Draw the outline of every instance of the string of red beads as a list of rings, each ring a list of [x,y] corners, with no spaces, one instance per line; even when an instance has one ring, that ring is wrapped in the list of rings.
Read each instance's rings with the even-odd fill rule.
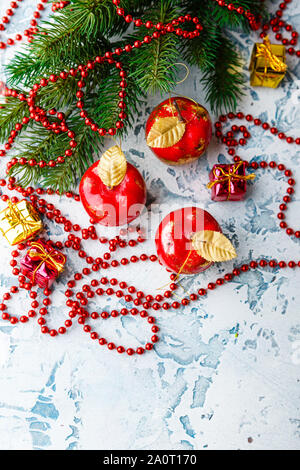
[[[30,21],[30,26],[24,30],[23,34],[27,39],[28,42],[32,42],[33,37],[39,30],[38,25],[38,21],[41,17],[41,12],[43,11],[48,0],[40,0],[40,3],[37,4],[37,7],[33,14],[33,17]],[[10,22],[10,21],[19,5],[23,0],[15,0],[10,3],[10,8],[6,10],[6,15],[2,17],[2,21],[0,24],[0,32],[6,31],[6,27]],[[5,50],[8,46],[12,46],[23,39],[23,36],[19,33],[15,35],[15,38],[8,38],[5,42],[0,40],[0,50]],[[52,11],[64,8],[70,1],[63,1],[57,3],[52,6]]]
[[[66,132],[70,138],[69,145],[64,154],[57,157],[47,162],[43,160],[39,161],[35,159],[14,158],[7,164],[7,173],[15,165],[27,166],[54,167],[65,162],[65,158],[73,156],[73,150],[77,145],[74,132],[69,129],[66,123],[64,114],[53,110],[48,111],[50,116],[56,115],[62,123],[50,122],[46,111],[35,105],[35,100],[40,89],[60,80],[65,80],[70,76],[74,77],[81,75],[77,83],[78,90],[76,94],[77,100],[77,106],[80,110],[80,116],[84,121],[94,132],[98,132],[102,137],[108,134],[112,136],[116,134],[117,130],[124,127],[123,121],[127,118],[125,101],[127,84],[126,79],[127,74],[123,67],[122,62],[117,58],[124,53],[130,53],[134,48],[138,48],[166,34],[173,33],[187,39],[192,39],[199,36],[203,28],[198,18],[190,15],[181,16],[166,24],[160,23],[154,24],[150,21],[143,22],[140,18],[135,20],[120,7],[120,0],[112,0],[118,15],[123,17],[127,23],[133,22],[136,27],[144,26],[148,29],[154,29],[151,35],[146,35],[142,41],[136,41],[132,44],[126,44],[123,48],[119,47],[112,51],[108,51],[102,57],[98,56],[93,60],[88,61],[87,65],[80,65],[67,71],[62,71],[59,75],[51,74],[48,78],[44,77],[30,91],[27,96],[12,89],[5,88],[4,95],[13,97],[27,103],[29,115],[23,118],[22,123],[17,123],[11,131],[8,140],[0,151],[0,156],[4,157],[11,148],[20,131],[32,120],[39,122],[47,129],[56,133]],[[106,62],[113,65],[119,70],[120,80],[120,86],[118,106],[120,110],[115,126],[108,128],[99,127],[96,122],[88,116],[87,112],[84,108],[84,97],[85,79],[95,66]],[[249,11],[222,0],[215,0],[222,7],[246,16],[253,27],[257,19]],[[181,25],[190,21],[196,28],[192,31],[182,30]],[[278,18],[282,16],[276,13],[276,18],[269,23],[274,22],[274,29],[291,25],[278,24]],[[69,2],[60,2],[53,4],[52,9],[64,8]],[[287,0],[279,6],[281,13],[291,0]],[[291,30],[294,35],[291,45],[297,43],[295,32]],[[45,4],[47,0],[42,0]]]
[[[99,271],[141,261],[148,261],[153,262],[157,261],[156,255],[149,256],[145,254],[138,256],[131,256],[131,258],[111,259],[112,253],[126,246],[133,247],[145,241],[143,231],[138,227],[129,227],[128,233],[137,232],[137,239],[131,239],[127,242],[119,236],[109,240],[104,237],[98,237],[94,225],[82,230],[78,224],[74,224],[65,217],[61,215],[61,211],[41,197],[46,192],[41,188],[36,189],[30,188],[24,189],[16,186],[14,178],[10,178],[6,188],[20,192],[23,197],[29,197],[30,201],[38,211],[50,220],[64,225],[64,231],[70,233],[64,245],[60,242],[47,242],[59,250],[72,248],[85,263],[85,267],[80,272],[76,272],[71,280],[67,284],[68,288],[65,292],[66,299],[66,306],[70,308],[67,319],[61,327],[50,329],[47,324],[48,307],[51,303],[50,296],[52,292],[50,288],[43,290],[44,297],[41,303],[37,300],[38,292],[34,290],[32,283],[27,281],[17,266],[17,259],[23,251],[30,247],[31,242],[21,243],[11,252],[12,258],[10,264],[12,268],[12,274],[18,277],[19,285],[11,287],[10,292],[4,293],[0,308],[3,320],[9,320],[11,324],[26,323],[32,318],[37,317],[37,321],[43,334],[48,334],[52,337],[64,334],[73,324],[72,320],[77,316],[77,322],[82,325],[84,331],[89,333],[92,340],[98,339],[99,345],[106,345],[111,350],[115,349],[120,353],[125,352],[125,347],[121,345],[116,347],[114,343],[107,341],[104,337],[99,337],[97,332],[93,331],[91,326],[86,324],[87,319],[94,320],[99,318],[106,319],[128,314],[135,315],[145,318],[150,325],[152,333],[151,340],[142,347],[126,349],[127,354],[131,356],[135,353],[142,354],[147,350],[151,350],[158,339],[156,334],[159,330],[155,318],[147,313],[146,309],[156,308],[148,303],[152,298],[132,286],[128,286],[125,281],[118,281],[114,278],[109,279],[103,276],[99,279],[94,279],[88,284],[84,284],[78,291],[74,292],[75,285],[84,277]],[[106,295],[115,295],[119,298],[124,297],[125,302],[132,303],[136,306],[142,305],[144,310],[139,310],[135,307],[130,309],[112,310],[110,314],[104,310],[100,315],[96,312],[89,313],[86,308],[89,302],[95,295],[99,296]],[[29,292],[29,296],[31,300],[30,309],[27,314],[23,314],[19,317],[7,313],[7,304],[14,294],[18,293],[21,288]],[[102,256],[95,259],[89,255],[83,250],[81,242],[88,239],[97,240],[103,245],[108,244],[108,250]],[[4,201],[18,202],[19,198],[15,196],[10,198],[4,194],[0,197]],[[67,196],[79,202],[79,196],[70,192]],[[0,186],[6,186],[6,180],[0,180]],[[119,285],[116,291],[111,287],[106,287],[107,284],[111,286]],[[125,235],[128,231],[122,228],[120,234]],[[106,286],[105,290],[99,286]],[[48,190],[47,194],[54,193]],[[77,234],[81,231],[81,237]]]
[[[292,56],[294,55],[299,58],[300,56],[300,50],[295,50],[295,47],[298,43],[299,34],[293,27],[293,26],[282,19],[283,14],[288,5],[293,1],[291,0],[283,0],[279,5],[279,7],[274,16],[267,22],[262,25],[262,32],[260,33],[260,37],[263,38],[272,30],[275,34],[275,39],[280,42],[285,46],[291,46],[286,49],[288,54]],[[287,31],[290,35],[290,39],[284,37],[282,32],[279,31]]]
[[[275,34],[275,39],[280,42],[285,46],[291,46],[286,48],[288,55],[295,55],[296,57],[300,57],[300,50],[295,50],[295,47],[298,43],[299,34],[293,27],[293,26],[282,19],[284,12],[289,4],[292,3],[292,0],[282,0],[279,5],[279,6],[274,15],[270,19],[270,20],[262,24],[262,18],[260,14],[257,18],[248,10],[245,10],[243,7],[235,5],[231,3],[227,3],[223,0],[214,0],[220,6],[226,8],[231,12],[235,12],[246,17],[249,21],[250,27],[254,30],[263,29],[259,37],[264,38],[272,30]],[[281,31],[287,31],[290,35],[290,39],[284,37]]]
[[[215,124],[216,131],[216,135],[221,141],[223,143],[228,146],[228,153],[236,163],[242,159],[236,154],[236,149],[238,145],[245,146],[251,135],[246,126],[232,125],[231,130],[224,134],[223,129],[224,123],[234,119],[241,120],[245,119],[248,123],[252,123],[256,126],[261,126],[263,130],[277,136],[280,140],[284,140],[289,144],[293,144],[300,145],[300,137],[296,138],[289,136],[282,132],[279,132],[277,128],[272,126],[266,122],[262,122],[259,118],[254,118],[251,114],[245,115],[241,112],[235,113],[230,112],[226,115],[222,115]],[[291,169],[287,169],[284,164],[280,163],[278,164],[274,161],[269,162],[263,161],[258,163],[255,161],[250,163],[245,160],[242,160],[253,170],[270,168],[281,172],[285,175],[288,185],[286,193],[283,197],[283,202],[279,205],[280,212],[276,215],[280,221],[279,226],[286,231],[289,236],[293,235],[297,238],[300,238],[300,229],[295,230],[287,225],[285,221],[285,211],[288,209],[287,204],[291,203],[291,198],[295,191],[294,187],[296,183]],[[234,137],[239,134],[243,134],[240,139]]]
[[[125,79],[127,75],[121,62],[115,58],[119,56],[123,53],[129,53],[135,48],[139,48],[144,44],[149,44],[153,38],[156,39],[165,34],[172,32],[185,38],[192,39],[199,36],[202,29],[198,18],[187,15],[166,24],[159,23],[155,26],[149,21],[144,23],[139,19],[135,20],[134,24],[139,27],[144,25],[148,28],[155,28],[156,30],[151,35],[146,35],[142,41],[135,41],[133,45],[128,44],[121,48],[117,48],[113,51],[106,52],[102,57],[98,56],[93,60],[88,61],[86,65],[80,65],[75,69],[73,68],[68,71],[63,71],[58,75],[52,74],[47,78],[42,78],[39,83],[36,83],[30,91],[27,96],[23,93],[19,93],[13,89],[5,88],[5,96],[11,96],[22,101],[27,103],[29,110],[29,116],[23,118],[22,123],[17,123],[11,131],[10,136],[4,146],[0,151],[0,156],[5,157],[8,150],[10,150],[19,132],[22,130],[23,126],[28,124],[30,119],[40,123],[47,129],[56,133],[67,132],[71,139],[68,150],[67,148],[64,156],[60,156],[48,162],[43,161],[37,162],[34,158],[28,161],[24,158],[19,159],[15,157],[7,164],[7,173],[15,165],[29,166],[52,167],[64,163],[66,157],[72,157],[73,150],[77,145],[74,134],[68,127],[63,113],[59,113],[55,110],[50,110],[48,114],[52,115],[56,114],[61,123],[50,123],[47,112],[41,108],[35,105],[35,100],[40,89],[60,80],[65,80],[70,76],[75,77],[81,75],[77,83],[78,90],[75,95],[78,99],[77,106],[80,110],[80,116],[84,121],[94,132],[98,132],[102,136],[108,134],[112,136],[116,134],[116,131],[124,126],[123,120],[127,118],[125,101],[127,84]],[[115,126],[108,129],[100,127],[89,117],[84,107],[84,93],[85,83],[84,79],[88,77],[89,72],[97,65],[105,62],[114,65],[119,70],[120,80],[120,89],[118,106],[120,110]],[[195,26],[194,31],[184,31],[178,26],[186,22],[192,22]],[[117,14],[124,17],[124,20],[128,23],[133,21],[131,15],[126,15],[123,9],[117,7]],[[120,2],[117,0],[113,0],[114,5],[118,6]]]
[[[78,224],[73,225],[71,221],[61,215],[61,211],[41,197],[46,193],[51,194],[49,190],[47,192],[40,188],[35,189],[31,188],[24,189],[15,185],[15,180],[10,178],[7,188],[21,193],[23,197],[28,197],[39,212],[55,222],[64,225],[64,229],[69,235],[64,245],[60,242],[53,243],[49,241],[51,245],[60,250],[64,249],[73,249],[86,264],[81,272],[76,272],[71,280],[67,284],[68,288],[65,292],[66,299],[66,306],[70,308],[67,319],[64,324],[56,329],[49,329],[47,322],[48,307],[51,303],[50,297],[51,289],[43,289],[44,298],[41,302],[37,300],[38,293],[33,289],[33,285],[24,278],[17,266],[17,259],[22,251],[30,247],[30,242],[20,244],[12,252],[12,259],[10,263],[13,275],[18,276],[19,285],[11,287],[10,292],[4,293],[0,308],[3,320],[9,320],[11,324],[26,323],[32,318],[36,317],[42,333],[54,337],[65,334],[67,330],[73,326],[74,318],[77,317],[77,323],[83,326],[83,331],[89,333],[92,340],[98,340],[99,345],[107,345],[108,349],[122,353],[126,351],[128,355],[142,354],[147,350],[151,350],[158,339],[156,334],[159,330],[154,315],[149,315],[148,310],[177,309],[199,299],[218,286],[231,281],[242,273],[252,269],[271,267],[272,268],[291,268],[300,267],[300,262],[292,261],[287,262],[261,259],[235,268],[229,273],[208,284],[206,288],[199,288],[197,293],[193,293],[179,301],[168,301],[174,297],[174,293],[179,287],[174,273],[170,275],[171,282],[168,289],[162,294],[153,295],[144,293],[132,285],[128,286],[125,280],[118,281],[115,277],[109,278],[103,275],[98,279],[93,279],[89,284],[85,284],[75,293],[76,283],[96,272],[141,261],[157,262],[157,256],[143,253],[139,257],[134,255],[129,258],[112,259],[112,255],[119,249],[128,246],[132,248],[145,241],[143,229],[131,226],[127,229],[120,229],[120,235],[109,240],[102,236],[98,237],[94,225],[82,230]],[[150,341],[143,347],[125,349],[123,345],[117,346],[99,335],[87,322],[92,320],[113,318],[130,314],[146,319],[150,326],[153,334]],[[96,296],[106,295],[124,299],[131,307],[118,310],[88,313],[87,307],[90,299]],[[7,304],[14,294],[18,293],[21,288],[29,292],[29,296],[32,301],[28,313],[18,317],[7,312]],[[108,249],[102,256],[95,259],[87,254],[82,248],[81,242],[88,239],[97,240],[104,246],[108,243]],[[123,237],[134,232],[138,233],[137,239],[131,239],[127,242]],[[69,192],[68,196],[79,202],[79,196]],[[18,197],[10,197],[11,203],[18,203]],[[0,180],[0,186],[6,186],[6,180]],[[3,194],[2,200],[7,201],[9,197]],[[77,234],[81,231],[81,237]]]

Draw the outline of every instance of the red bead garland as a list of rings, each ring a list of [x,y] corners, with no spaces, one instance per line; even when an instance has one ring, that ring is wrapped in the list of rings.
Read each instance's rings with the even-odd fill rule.
[[[242,6],[236,6],[231,3],[227,3],[223,0],[212,0],[218,3],[219,6],[226,8],[231,12],[235,12],[246,17],[248,19],[250,26],[253,30],[257,30],[261,28],[262,32],[260,33],[260,37],[263,38],[271,31],[275,33],[275,39],[280,42],[285,46],[291,46],[287,48],[287,53],[293,56],[300,57],[300,50],[295,50],[295,47],[298,43],[299,33],[294,30],[293,26],[282,19],[283,14],[288,4],[292,3],[292,0],[282,0],[279,5],[279,7],[274,16],[266,23],[262,23],[262,17],[260,16],[256,18],[249,10],[245,10]],[[287,31],[290,35],[290,39],[284,37],[281,31]]]
[[[34,11],[32,20],[31,19],[29,28],[24,30],[23,34],[27,39],[28,42],[32,42],[34,35],[39,31],[38,24],[38,20],[41,16],[41,12],[45,9],[44,5],[49,1],[47,0],[40,0],[41,3],[38,3],[36,11]],[[0,23],[0,31],[5,31],[6,25],[10,23],[10,18],[15,14],[14,10],[19,7],[19,3],[24,0],[15,0],[10,3],[10,8],[6,12],[6,16],[2,17],[2,23]],[[9,37],[6,42],[0,41],[0,50],[5,50],[9,46],[15,45],[16,41],[20,41],[24,38],[22,36],[20,33],[16,34],[14,39]],[[63,8],[71,2],[68,1],[62,1],[52,5],[52,12]]]
[[[263,38],[268,34],[271,29],[275,34],[275,39],[280,42],[285,46],[291,46],[286,49],[288,54],[293,56],[294,55],[299,58],[300,56],[300,50],[295,50],[295,47],[298,43],[298,39],[299,35],[297,31],[288,23],[282,19],[282,15],[288,4],[292,3],[292,0],[283,0],[279,5],[279,9],[275,12],[275,16],[268,22],[262,25],[262,32],[260,33],[260,37]],[[283,35],[280,31],[286,30],[290,35],[290,39],[283,37]]]
[[[66,333],[67,329],[72,328],[75,316],[85,332],[89,333],[92,340],[98,340],[100,345],[106,345],[111,350],[115,349],[120,353],[126,352],[130,356],[136,353],[140,355],[153,348],[153,344],[158,341],[158,337],[154,334],[144,347],[139,347],[135,349],[122,346],[115,347],[114,343],[109,342],[104,338],[99,338],[98,333],[92,330],[91,326],[86,324],[87,319],[95,320],[100,318],[107,319],[129,314],[147,319],[153,333],[157,333],[160,329],[155,325],[156,321],[154,317],[149,315],[146,310],[152,308],[156,310],[156,306],[140,300],[144,298],[149,301],[153,296],[145,296],[133,286],[127,286],[126,282],[103,276],[98,279],[93,279],[89,284],[85,284],[77,292],[73,291],[77,283],[94,272],[119,266],[121,262],[115,259],[110,262],[103,260],[112,258],[110,252],[115,252],[119,248],[124,248],[127,244],[125,240],[118,236],[110,240],[98,237],[94,225],[82,230],[77,224],[73,225],[69,220],[62,216],[59,209],[38,196],[45,194],[41,188],[35,190],[31,188],[23,189],[15,186],[14,178],[10,178],[7,187],[11,190],[17,190],[24,196],[29,198],[36,209],[50,220],[54,219],[56,223],[63,224],[65,232],[70,232],[64,246],[78,252],[78,256],[86,261],[86,265],[81,272],[77,272],[67,284],[68,288],[65,292],[66,299],[66,306],[70,308],[69,317],[64,324],[56,329],[50,329],[47,324],[48,307],[51,303],[50,297],[51,289],[43,289],[44,298],[42,303],[36,300],[38,294],[33,288],[32,283],[27,281],[18,268],[16,259],[24,249],[30,246],[30,242],[18,244],[18,249],[12,250],[12,259],[10,263],[13,268],[12,273],[18,277],[19,285],[13,287],[3,295],[3,301],[0,305],[3,320],[9,320],[11,324],[26,323],[32,318],[37,317],[37,321],[43,334],[48,334],[52,337]],[[113,310],[109,313],[104,311],[99,315],[96,311],[90,314],[86,308],[90,299],[96,296],[107,295],[111,296],[124,297],[125,301],[144,308],[140,310],[135,307],[127,309]],[[28,313],[19,317],[10,315],[7,311],[7,304],[12,295],[18,293],[21,288],[27,290],[32,301]],[[94,258],[88,255],[81,247],[82,238],[74,234],[80,230],[86,239],[99,240],[102,245],[109,243],[109,252],[104,253],[103,258]],[[139,234],[137,240],[129,240],[128,245],[132,247],[144,242],[143,231],[139,228],[130,227],[129,232],[135,231]],[[157,260],[156,255],[147,256],[142,254],[140,257],[122,258],[126,263],[149,260],[153,262]],[[56,242],[55,247],[61,250],[64,245],[60,242]],[[17,203],[18,197],[12,197],[10,202]],[[101,288],[100,286],[117,286],[117,291],[111,287]],[[70,194],[75,200],[79,200],[78,195]],[[9,196],[2,195],[2,200],[7,201]],[[5,180],[0,180],[0,185],[5,186]],[[120,233],[128,232],[121,229]]]
[[[296,51],[293,46],[297,45],[298,41],[298,34],[291,25],[282,20],[283,13],[287,6],[293,0],[284,0],[279,4],[279,8],[269,22],[261,24],[262,17],[259,15],[256,19],[255,15],[241,6],[237,6],[231,3],[226,3],[225,0],[213,0],[221,7],[226,8],[230,11],[245,16],[249,22],[251,29],[256,30],[262,27],[262,33],[259,35],[263,38],[271,28],[275,34],[276,40],[281,41],[284,46],[291,46],[286,51],[291,55],[295,54],[300,58],[300,50]],[[128,45],[123,49],[127,52],[131,52],[132,47],[139,47],[144,43],[150,43],[153,37],[156,39],[163,34],[173,32],[177,35],[186,38],[190,38],[197,37],[198,33],[202,28],[197,17],[192,18],[191,15],[182,16],[165,25],[159,23],[155,27],[151,21],[142,22],[141,18],[134,20],[130,14],[126,14],[122,8],[119,8],[120,0],[113,0],[113,4],[117,7],[117,14],[123,17],[127,23],[133,22],[136,27],[146,26],[149,29],[154,28],[158,29],[150,36],[146,35],[143,41],[136,41],[133,46]],[[37,21],[41,16],[41,12],[48,0],[42,0],[37,5],[37,9],[33,14],[33,18],[30,22],[30,27],[24,30],[24,34],[27,38],[28,42],[31,42],[35,34],[39,31]],[[10,19],[14,14],[14,10],[20,6],[17,4],[23,0],[15,0],[10,3],[10,7],[6,12],[6,16],[2,17],[2,23],[0,23],[0,31],[6,30],[6,25],[10,23]],[[0,41],[0,49],[4,50],[8,46],[14,45],[16,41],[22,41],[22,34],[16,34],[15,39],[9,37],[6,42]],[[180,28],[180,24],[191,20],[198,25],[194,31],[185,31]],[[54,12],[59,9],[62,9],[70,3],[69,1],[60,1],[52,4],[52,11]],[[278,32],[284,29],[291,34],[291,39],[284,38],[280,32]],[[122,53],[122,49],[118,48],[115,53]]]
[[[300,57],[300,50],[295,50],[295,47],[298,43],[298,39],[299,35],[297,31],[294,30],[293,26],[282,19],[283,14],[289,4],[292,3],[292,0],[282,0],[279,5],[279,7],[276,11],[274,16],[266,23],[262,23],[262,18],[260,15],[256,18],[249,10],[245,10],[243,7],[234,5],[234,4],[225,2],[225,0],[213,0],[220,6],[226,8],[231,12],[235,12],[246,17],[248,19],[250,26],[253,30],[257,30],[261,28],[262,32],[260,33],[260,37],[263,38],[272,30],[275,34],[275,39],[281,42],[285,46],[289,46],[286,51],[290,55],[296,55],[296,57]],[[283,35],[280,31],[286,30],[290,35],[290,39],[283,37]]]
[[[243,112],[233,113],[231,112],[226,115],[222,115],[215,124],[216,131],[216,135],[228,148],[228,154],[233,157],[234,162],[238,162],[242,159],[236,154],[236,149],[238,145],[245,146],[247,141],[251,136],[248,130],[245,126],[241,126],[235,125],[231,126],[231,130],[224,134],[223,131],[223,124],[231,120],[236,119],[240,120],[244,119],[248,122],[253,122],[255,126],[261,126],[267,133],[267,131],[276,136],[281,140],[285,140],[289,144],[295,144],[300,145],[300,138],[294,138],[278,131],[278,129],[265,122],[263,123],[260,119],[256,119],[250,114],[245,116]],[[256,170],[259,168],[264,169],[269,168],[278,170],[284,174],[287,180],[288,186],[286,193],[283,197],[283,203],[279,205],[280,212],[276,215],[280,221],[280,228],[284,229],[289,236],[293,235],[297,238],[300,238],[300,229],[295,230],[287,225],[285,221],[285,212],[287,209],[287,204],[291,202],[291,195],[295,193],[294,186],[296,182],[292,177],[292,171],[286,168],[284,164],[278,164],[273,161],[269,163],[262,161],[258,163],[254,162],[250,163],[244,160],[243,160],[249,168]],[[244,136],[239,139],[233,137],[240,133]]]

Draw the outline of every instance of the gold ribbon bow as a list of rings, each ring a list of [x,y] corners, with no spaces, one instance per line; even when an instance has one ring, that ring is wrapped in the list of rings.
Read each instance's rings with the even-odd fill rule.
[[[62,271],[66,262],[66,257],[60,252],[54,249],[49,252],[47,252],[43,245],[37,242],[31,243],[31,248],[27,254],[32,260],[36,259],[40,260],[40,262],[33,272],[32,281],[34,284],[36,274],[38,270],[44,262],[54,268],[59,275]]]
[[[29,235],[31,233],[31,229],[36,227],[36,221],[32,220],[27,220],[24,216],[22,212],[18,207],[17,204],[12,204],[11,201],[8,201],[8,208],[9,210],[7,216],[10,220],[11,228],[15,228],[16,226],[20,224],[25,234],[25,236]]]
[[[230,164],[229,171],[227,172],[221,167],[217,165],[213,168],[213,174],[216,179],[212,181],[207,184],[207,188],[210,189],[216,184],[218,183],[222,183],[228,181],[228,193],[227,200],[229,200],[231,193],[231,180],[234,179],[238,179],[246,181],[248,180],[252,180],[257,176],[253,173],[248,175],[241,175],[237,174],[237,172],[243,163],[243,161],[239,161],[237,164],[231,165]],[[222,176],[220,177],[216,176],[216,172],[217,168],[220,172],[221,170]]]
[[[264,81],[269,67],[276,72],[280,73],[281,72],[286,72],[288,66],[284,62],[273,53],[271,48],[271,44],[268,35],[264,39],[262,44],[256,44],[256,58],[263,57],[265,60],[264,74],[262,78],[262,84]]]

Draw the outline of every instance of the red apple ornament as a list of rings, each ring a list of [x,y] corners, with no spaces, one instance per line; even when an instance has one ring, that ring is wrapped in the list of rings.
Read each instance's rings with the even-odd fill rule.
[[[148,145],[157,157],[166,164],[173,165],[185,164],[199,158],[205,151],[210,141],[212,133],[212,124],[208,112],[204,107],[192,100],[184,97],[174,97],[166,100],[159,104],[152,112],[146,124],[146,140]]]
[[[94,220],[105,226],[116,226],[123,225],[130,222],[140,215],[146,201],[146,187],[144,179],[139,172],[134,166],[127,162],[125,156],[120,147],[116,145],[107,150],[102,156],[99,161],[95,162],[85,173],[82,178],[79,189],[81,200],[86,211]]]
[[[232,259],[237,256],[234,248],[228,239],[223,235],[220,227],[217,221],[206,211],[196,207],[186,207],[174,211],[168,214],[161,222],[156,233],[156,247],[159,260],[168,270],[176,273],[189,274],[194,274],[202,272],[211,266],[214,261],[224,261]]]

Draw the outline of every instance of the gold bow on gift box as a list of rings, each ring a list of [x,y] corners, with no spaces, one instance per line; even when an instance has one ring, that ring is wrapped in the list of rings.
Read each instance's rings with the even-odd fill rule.
[[[215,165],[212,171],[213,175],[215,179],[211,181],[207,184],[207,188],[210,189],[216,184],[221,183],[228,182],[228,191],[227,200],[231,199],[230,198],[231,192],[231,186],[232,180],[244,180],[242,181],[252,180],[256,177],[254,173],[247,175],[241,175],[237,174],[239,168],[243,165],[243,161],[241,161],[236,164],[229,165],[229,170],[227,171],[219,165]],[[216,170],[219,170],[221,173],[221,175],[216,175]]]
[[[66,263],[66,259],[65,255],[58,251],[48,246],[48,252],[45,248],[40,242],[33,242],[30,249],[27,254],[33,261],[39,261],[38,265],[35,268],[32,274],[31,280],[34,284],[37,272],[44,262],[46,266],[55,270],[55,278],[63,271],[65,263]]]
[[[281,45],[272,45],[267,35],[262,42],[264,43],[256,43],[253,50],[249,69],[251,73],[250,78],[250,82],[251,86],[261,86],[275,88],[277,87],[284,77],[287,69],[286,61],[285,46]]]
[[[31,203],[25,199],[13,205],[9,200],[7,208],[0,212],[0,230],[10,245],[15,245],[33,237],[43,229],[43,225],[38,214]]]

